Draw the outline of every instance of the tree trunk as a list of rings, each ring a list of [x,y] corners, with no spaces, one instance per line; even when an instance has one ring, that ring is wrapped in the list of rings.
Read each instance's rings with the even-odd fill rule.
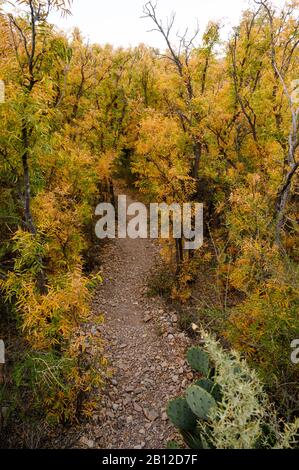
[[[195,179],[199,178],[198,177],[199,167],[202,154],[202,144],[198,141],[197,140],[194,144],[194,163],[192,173],[192,177]]]
[[[291,196],[291,188],[293,177],[294,177],[299,166],[298,162],[297,164],[293,165],[291,169],[287,174],[285,179],[285,183],[282,189],[279,194],[276,207],[277,216],[276,223],[276,243],[279,247],[281,244],[281,234],[282,230],[285,220],[285,212]]]
[[[180,272],[181,264],[183,260],[183,243],[182,239],[177,239],[175,240],[176,250],[176,274],[178,275]]]
[[[30,174],[28,161],[29,157],[29,153],[28,151],[29,145],[28,132],[27,127],[25,122],[23,122],[22,130],[22,134],[24,150],[22,157],[23,172],[24,182],[24,211],[26,228],[35,238],[37,234],[37,230],[34,224],[31,211],[31,195]],[[37,275],[37,285],[38,289],[41,294],[47,294],[46,278],[43,269],[41,268]],[[41,266],[42,266],[42,259],[43,258],[39,257],[39,261]]]
[[[30,176],[28,160],[28,133],[27,128],[25,123],[23,123],[22,134],[23,139],[24,151],[22,158],[23,171],[24,181],[24,188],[25,194],[24,201],[25,220],[27,228],[32,235],[36,235],[37,232],[33,222],[31,211],[31,197]]]

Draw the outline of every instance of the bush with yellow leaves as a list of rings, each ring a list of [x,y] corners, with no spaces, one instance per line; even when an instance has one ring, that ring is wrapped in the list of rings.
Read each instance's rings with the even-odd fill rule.
[[[69,271],[48,278],[45,292],[40,291],[37,282],[38,275],[43,269],[41,262],[46,252],[46,248],[40,236],[34,237],[30,233],[19,230],[14,237],[16,255],[14,268],[0,284],[6,301],[14,304],[17,323],[28,346],[28,351],[25,356],[15,367],[14,378],[17,389],[17,402],[21,407],[21,413],[25,412],[22,404],[24,395],[29,396],[25,409],[32,411],[44,411],[48,419],[63,423],[77,419],[81,413],[85,414],[91,411],[94,403],[91,392],[102,384],[107,363],[102,354],[102,345],[99,338],[91,334],[87,327],[90,317],[91,288],[96,279],[90,279],[84,276],[80,265]],[[90,400],[83,401],[85,394],[90,394]],[[98,317],[97,322],[101,323],[104,318]],[[32,393],[28,395],[28,388]]]
[[[230,311],[228,327],[226,334],[233,346],[244,353],[250,362],[257,367],[264,380],[275,394],[283,410],[295,409],[298,395],[299,372],[297,367],[291,360],[291,343],[298,337],[299,325],[299,285],[298,281],[299,277],[298,267],[293,264],[288,260],[283,261],[277,259],[275,264],[272,257],[272,265],[267,264],[268,279],[262,281],[247,295],[246,300]]]

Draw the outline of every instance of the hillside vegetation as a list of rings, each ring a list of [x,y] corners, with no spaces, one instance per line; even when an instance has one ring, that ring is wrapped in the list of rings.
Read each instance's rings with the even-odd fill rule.
[[[160,240],[165,271],[160,273],[159,287],[167,291],[168,300],[187,308],[195,289],[198,299],[212,282],[218,300],[199,309],[195,322],[215,332],[223,345],[237,350],[258,375],[282,417],[291,421],[299,412],[299,367],[291,361],[292,342],[299,338],[299,248],[298,237],[299,195],[298,191],[299,143],[299,44],[298,0],[289,1],[282,11],[275,10],[268,1],[256,1],[253,8],[244,12],[239,24],[224,43],[221,39],[219,23],[210,23],[205,31],[175,36],[180,18],[161,21],[156,6],[148,2],[144,8],[144,28],[150,23],[165,39],[165,51],[158,51],[144,45],[130,49],[116,49],[109,45],[88,44],[77,28],[69,37],[50,23],[48,14],[55,9],[68,16],[71,5],[66,1],[15,0],[16,11],[3,0],[0,4],[0,79],[5,83],[5,100],[0,105],[0,337],[6,341],[7,361],[5,378],[0,390],[1,427],[8,430],[11,422],[39,418],[51,424],[69,424],[91,415],[97,404],[93,392],[104,386],[107,367],[102,341],[90,333],[92,291],[103,279],[90,251],[100,243],[95,236],[95,208],[99,202],[114,200],[113,181],[120,178],[136,189],[145,201],[173,203],[204,202],[205,244],[195,252],[184,250],[185,240]],[[91,347],[97,352],[93,356],[86,354]]]

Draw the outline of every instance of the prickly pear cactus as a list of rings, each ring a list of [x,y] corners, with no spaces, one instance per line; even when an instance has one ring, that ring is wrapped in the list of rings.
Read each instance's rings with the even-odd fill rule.
[[[193,449],[204,449],[204,447],[202,439],[199,433],[197,432],[196,431],[191,433],[186,431],[181,431],[181,433],[185,443],[187,444],[188,448]]]
[[[187,356],[188,361],[192,369],[201,373],[205,376],[207,376],[209,372],[209,358],[207,353],[198,347],[193,347],[189,349]]]
[[[204,378],[197,381],[196,381],[194,385],[196,385],[202,388],[208,392],[208,393],[212,393],[211,392],[215,384],[212,380]]]
[[[167,413],[169,418],[176,427],[181,430],[188,431],[193,431],[196,427],[197,422],[197,418],[191,410],[187,402],[184,398],[179,398],[170,402],[167,409]]]
[[[187,389],[186,396],[186,400],[193,413],[199,418],[202,419],[207,420],[212,409],[217,406],[217,404],[213,396],[205,390],[197,385],[193,385]]]
[[[221,402],[222,398],[221,386],[218,384],[209,379],[201,379],[194,383],[196,385],[202,388],[212,395],[216,402]]]
[[[219,384],[215,384],[213,387],[213,388],[210,393],[218,404],[219,403],[222,401],[223,397],[223,395],[221,387]]]

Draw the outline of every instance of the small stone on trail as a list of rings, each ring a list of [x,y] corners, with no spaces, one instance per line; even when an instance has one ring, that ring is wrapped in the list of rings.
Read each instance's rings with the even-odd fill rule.
[[[134,403],[133,406],[134,410],[139,413],[143,411],[142,410],[141,406],[136,403]]]
[[[80,445],[90,449],[94,448],[95,444],[92,440],[87,438],[86,436],[82,436],[79,441],[79,443]]]
[[[146,408],[144,408],[144,414],[147,419],[152,422],[153,422],[159,418],[159,414],[154,410],[150,410]]]

